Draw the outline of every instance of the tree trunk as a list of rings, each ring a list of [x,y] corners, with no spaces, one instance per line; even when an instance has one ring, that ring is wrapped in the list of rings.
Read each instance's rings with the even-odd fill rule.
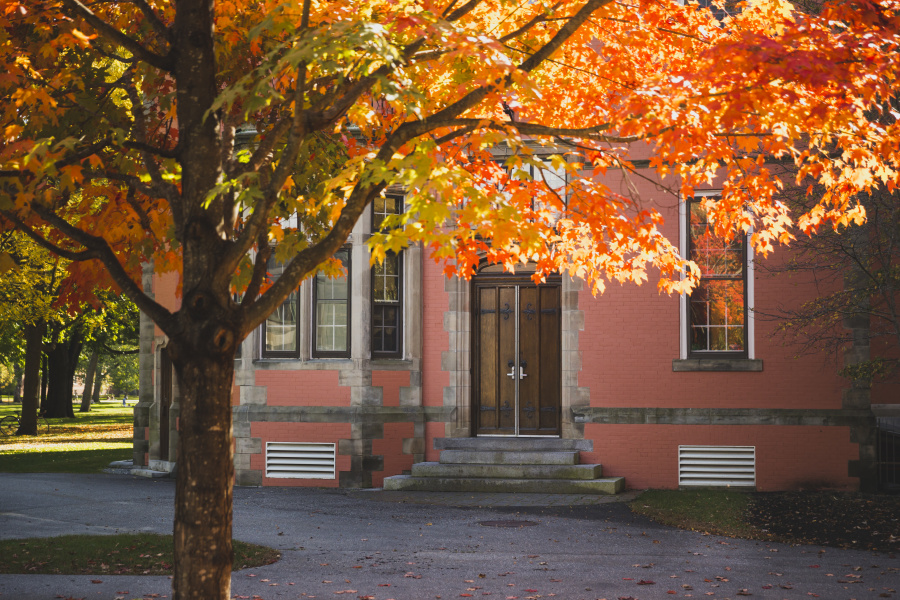
[[[107,373],[100,370],[95,371],[95,376],[93,384],[92,403],[100,403],[100,394],[103,380]]]
[[[47,354],[44,352],[41,357],[41,369],[40,392],[40,409],[43,410],[46,400],[49,376],[49,363]]]
[[[68,341],[57,343],[49,353],[49,368],[50,374],[46,402],[42,407],[44,414],[49,418],[75,418],[72,404],[74,377],[77,361],[83,342],[83,334],[78,330],[72,332]]]
[[[91,396],[93,389],[93,383],[99,359],[99,352],[95,349],[91,354],[86,370],[84,388],[79,412],[89,412],[91,404]]]
[[[13,396],[13,401],[19,404],[22,400],[23,372],[24,374],[22,363],[18,360],[13,364],[15,386]]]
[[[199,352],[178,352],[173,362],[179,378],[181,407],[177,456],[176,497],[174,532],[174,599],[225,600],[231,598],[230,589],[232,561],[232,490],[234,481],[231,394],[234,359],[229,355],[201,356]]]
[[[25,326],[25,363],[23,381],[22,411],[18,435],[37,435],[37,423],[38,403],[40,390],[42,347],[45,324],[43,320]]]

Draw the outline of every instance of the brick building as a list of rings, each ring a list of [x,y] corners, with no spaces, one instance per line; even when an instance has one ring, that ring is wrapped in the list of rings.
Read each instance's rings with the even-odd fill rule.
[[[342,255],[347,277],[339,281],[320,277],[306,281],[266,323],[245,340],[235,364],[234,419],[236,482],[245,485],[381,487],[416,486],[417,479],[387,478],[418,470],[444,489],[530,489],[522,480],[531,479],[546,487],[558,479],[539,456],[575,455],[562,461],[601,466],[571,477],[610,482],[605,490],[711,485],[745,486],[768,490],[820,487],[870,490],[874,484],[875,423],[869,390],[854,390],[821,355],[796,358],[773,334],[775,323],[755,318],[755,312],[810,298],[814,288],[798,278],[775,277],[758,267],[759,261],[784,261],[790,252],[780,249],[767,258],[749,256],[745,239],[726,244],[707,233],[699,204],[680,203],[649,180],[632,182],[644,203],[653,205],[665,216],[664,233],[702,266],[703,283],[689,298],[660,294],[652,280],[643,286],[610,284],[604,294],[595,298],[581,281],[562,275],[536,288],[526,267],[514,276],[487,265],[471,280],[447,279],[420,247],[410,247],[378,267],[369,267],[368,235],[384,214],[402,208],[402,195],[384,198],[357,224]],[[143,390],[136,414],[135,460],[158,469],[172,469],[177,441],[178,387],[165,356],[165,338],[147,322],[143,323]],[[146,274],[144,283],[165,306],[176,308],[175,277]],[[510,479],[521,483],[505,488],[470,480]],[[459,463],[480,464],[468,473]]]

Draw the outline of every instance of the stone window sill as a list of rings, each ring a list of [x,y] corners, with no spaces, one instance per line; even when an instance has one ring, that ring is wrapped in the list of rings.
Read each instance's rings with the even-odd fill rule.
[[[673,360],[672,366],[673,372],[696,372],[700,371],[713,372],[763,372],[763,361],[760,359],[752,359],[720,357],[722,358],[703,358],[677,359]]]

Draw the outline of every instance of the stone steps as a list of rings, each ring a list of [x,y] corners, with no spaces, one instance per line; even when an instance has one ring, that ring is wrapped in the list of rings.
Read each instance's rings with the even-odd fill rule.
[[[408,475],[393,476],[384,479],[384,487],[385,491],[425,491],[458,492],[509,493],[524,493],[587,494],[610,495],[624,491],[624,478],[620,477],[585,480],[541,479],[492,479],[470,478],[415,477]]]
[[[413,465],[411,475],[415,477],[468,478],[525,479],[596,479],[602,475],[602,467],[598,464],[558,465],[530,464],[449,464],[442,462],[424,462]]]
[[[434,448],[441,450],[467,450],[490,451],[505,451],[509,452],[516,451],[534,452],[541,451],[593,451],[593,444],[591,440],[579,440],[548,437],[470,437],[468,438],[437,438],[434,442]]]
[[[579,463],[579,453],[575,451],[568,452],[550,451],[545,452],[501,451],[454,450],[443,450],[440,454],[440,462],[447,464],[484,464],[517,465],[535,464],[548,465],[575,465]]]
[[[400,491],[481,492],[583,494],[614,494],[624,491],[625,483],[622,477],[602,477],[602,466],[598,464],[580,464],[580,451],[592,451],[592,442],[588,440],[567,440],[556,438],[521,438],[483,437],[479,438],[440,438],[435,440],[435,448],[441,450],[439,462],[424,462],[413,465],[411,474],[384,478],[384,490]]]

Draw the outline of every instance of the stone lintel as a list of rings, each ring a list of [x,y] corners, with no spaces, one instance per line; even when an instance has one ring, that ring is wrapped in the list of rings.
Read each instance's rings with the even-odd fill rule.
[[[689,359],[674,359],[672,362],[672,372],[714,371],[719,372],[763,372],[763,361],[759,359],[715,358],[693,358]]]

